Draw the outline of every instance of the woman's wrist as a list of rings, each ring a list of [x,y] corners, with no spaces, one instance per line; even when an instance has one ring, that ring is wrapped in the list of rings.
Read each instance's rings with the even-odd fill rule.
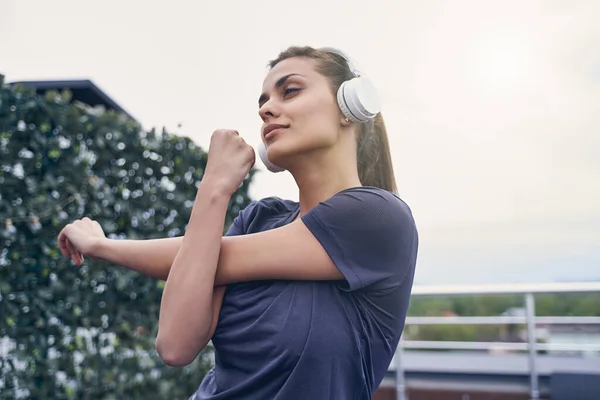
[[[98,238],[92,246],[92,250],[90,256],[91,257],[112,261],[110,257],[112,253],[114,256],[114,251],[112,248],[112,244],[114,243],[114,239],[111,239],[104,237]]]

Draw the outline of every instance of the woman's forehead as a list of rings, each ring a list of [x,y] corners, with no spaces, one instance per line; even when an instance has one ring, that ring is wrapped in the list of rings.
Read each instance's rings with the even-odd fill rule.
[[[263,89],[267,90],[273,88],[278,80],[285,76],[292,74],[297,74],[309,79],[310,78],[315,76],[316,72],[314,68],[315,64],[314,60],[302,57],[293,57],[284,60],[275,65],[267,74],[263,82]]]

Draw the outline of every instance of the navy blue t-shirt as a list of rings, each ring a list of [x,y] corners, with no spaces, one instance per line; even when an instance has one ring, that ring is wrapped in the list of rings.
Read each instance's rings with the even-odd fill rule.
[[[212,339],[215,350],[215,366],[206,376],[191,399],[312,400],[370,400],[387,371],[403,329],[412,286],[418,247],[418,237],[411,211],[405,203],[392,193],[374,187],[360,187],[344,190],[316,206],[300,218],[322,245],[344,277],[344,281],[288,281],[276,280],[244,282],[227,285],[216,330]],[[252,203],[238,215],[227,235],[240,235],[270,230],[292,222],[299,214],[299,203],[272,197]]]

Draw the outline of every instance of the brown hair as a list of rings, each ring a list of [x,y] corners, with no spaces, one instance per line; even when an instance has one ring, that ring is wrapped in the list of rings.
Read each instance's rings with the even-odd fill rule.
[[[357,151],[358,173],[362,185],[378,187],[397,194],[396,185],[386,128],[380,112],[374,119],[368,122],[359,124],[360,129],[357,141]],[[332,91],[335,95],[343,82],[354,77],[347,63],[342,56],[332,53],[318,50],[308,46],[302,47],[292,46],[280,53],[277,58],[269,62],[269,67],[272,68],[283,60],[294,57],[304,57],[317,61],[317,71],[330,81]]]

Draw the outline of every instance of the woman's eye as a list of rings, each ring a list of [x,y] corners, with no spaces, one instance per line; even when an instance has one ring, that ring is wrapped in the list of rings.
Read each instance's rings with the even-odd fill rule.
[[[284,91],[284,97],[290,94],[293,94],[291,93],[301,90],[298,88],[286,88]]]

